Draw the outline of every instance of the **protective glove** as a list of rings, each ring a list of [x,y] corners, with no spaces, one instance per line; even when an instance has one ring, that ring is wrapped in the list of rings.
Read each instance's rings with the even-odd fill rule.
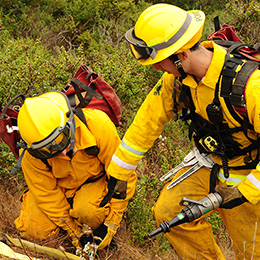
[[[81,227],[79,227],[80,222],[79,224],[76,220],[71,219],[73,218],[67,218],[69,219],[62,220],[62,224],[61,226],[63,230],[67,231],[67,232],[70,237],[72,241],[72,244],[77,248],[79,245],[79,241],[78,239],[81,235]]]
[[[93,243],[93,240],[96,242],[94,243],[98,245],[98,249],[100,250],[104,248],[110,244],[112,239],[116,232],[107,227],[105,224],[101,224],[93,233],[94,234],[85,234],[81,236],[79,240],[82,247],[84,248],[85,245],[89,242],[89,243]]]
[[[111,176],[108,182],[108,192],[101,202],[100,205],[100,207],[104,207],[108,202],[111,198],[121,199],[125,199],[126,198],[127,182],[125,181],[119,180]]]
[[[219,193],[223,200],[222,205],[221,203],[220,208],[231,209],[244,203],[244,202],[248,202],[248,201],[242,194],[238,189],[237,186],[229,187],[221,186],[217,185],[215,188],[215,190],[218,194]]]
[[[100,250],[108,246],[109,246],[110,251],[111,250],[116,250],[117,248],[117,246],[114,240],[114,244],[112,240],[114,236],[116,233],[116,231],[111,229],[108,227],[106,236],[104,238],[100,244],[99,243],[98,250]]]
[[[95,242],[98,246],[107,234],[107,229],[109,228],[103,224],[102,224],[91,234],[83,234],[80,238],[79,240],[82,247],[84,248],[85,244],[89,243],[93,243],[93,240],[95,240]],[[101,239],[94,239],[94,237],[98,237]]]

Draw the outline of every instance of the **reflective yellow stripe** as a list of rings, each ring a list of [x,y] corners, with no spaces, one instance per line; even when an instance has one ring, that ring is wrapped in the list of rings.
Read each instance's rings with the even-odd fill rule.
[[[125,162],[118,158],[117,156],[113,155],[112,157],[112,161],[118,165],[119,166],[125,169],[130,170],[135,170],[137,166],[138,165],[132,165]]]
[[[145,153],[148,150],[142,149],[132,144],[124,138],[123,139],[121,142],[120,146],[119,146],[121,150],[129,154],[134,157],[138,158],[142,158]]]
[[[260,182],[251,172],[247,177],[247,178],[254,186],[260,190]]]
[[[218,174],[218,178],[222,183],[226,182],[227,185],[236,185],[241,182],[241,181],[246,179],[247,176],[245,175],[233,174],[229,174],[229,178],[226,179],[224,176],[223,171],[223,169],[220,169],[220,172]]]

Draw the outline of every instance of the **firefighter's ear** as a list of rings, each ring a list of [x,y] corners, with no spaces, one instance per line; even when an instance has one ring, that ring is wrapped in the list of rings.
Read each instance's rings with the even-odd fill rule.
[[[183,51],[185,52],[178,53],[178,57],[180,61],[182,61],[188,59],[188,55],[189,56],[187,51]]]

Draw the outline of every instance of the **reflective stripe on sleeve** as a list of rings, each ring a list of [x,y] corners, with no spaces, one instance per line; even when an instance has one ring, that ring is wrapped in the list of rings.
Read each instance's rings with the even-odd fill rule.
[[[260,190],[260,182],[251,172],[247,177],[248,180],[256,187]]]
[[[125,162],[118,158],[117,156],[113,155],[112,157],[112,161],[118,165],[119,166],[125,169],[130,170],[135,170],[137,166],[138,165],[132,165]]]
[[[245,175],[233,174],[229,174],[229,178],[225,179],[227,178],[224,177],[223,170],[222,168],[218,174],[218,178],[222,183],[226,182],[227,185],[235,185],[239,183],[243,180],[245,180],[247,176]]]
[[[146,150],[139,148],[136,146],[127,141],[124,137],[123,140],[121,142],[120,147],[121,149],[129,154],[134,157],[138,158],[142,158],[145,153],[148,150]]]

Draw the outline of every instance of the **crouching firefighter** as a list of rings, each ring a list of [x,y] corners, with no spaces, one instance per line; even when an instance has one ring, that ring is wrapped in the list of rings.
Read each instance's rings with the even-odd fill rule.
[[[179,112],[183,111],[183,119],[190,123],[189,128],[190,137],[194,137],[196,148],[184,161],[167,182],[152,210],[158,225],[164,221],[168,222],[182,211],[183,205],[179,204],[184,197],[199,202],[211,192],[216,192],[221,195],[222,201],[218,210],[233,241],[232,245],[236,255],[236,259],[260,259],[260,229],[258,223],[260,216],[260,166],[259,162],[260,104],[260,78],[259,61],[244,81],[242,79],[236,87],[232,87],[235,75],[241,75],[239,72],[251,64],[237,56],[229,55],[226,49],[212,41],[199,42],[201,38],[205,16],[201,10],[185,11],[175,6],[167,4],[156,4],[145,10],[138,19],[134,27],[124,34],[134,56],[141,65],[153,65],[155,69],[164,71],[163,76],[151,91],[143,103],[112,158],[108,171],[109,175],[119,180],[127,181],[142,157],[164,130],[164,124],[172,119],[176,120]],[[184,223],[174,227],[165,235],[182,259],[225,259],[214,238],[210,224],[202,217],[188,223]],[[176,184],[171,184],[184,174],[189,176]],[[210,184],[210,175],[215,182]],[[243,115],[238,111],[244,109]],[[101,203],[106,205],[107,200]]]
[[[107,247],[116,233],[121,221],[123,213],[127,206],[128,200],[133,196],[136,178],[136,173],[131,174],[129,181],[125,185],[125,194],[119,194],[110,200],[106,207],[98,206],[107,192],[107,182],[109,178],[106,171],[112,156],[120,141],[115,126],[110,119],[104,112],[94,109],[82,108],[84,120],[75,114],[75,110],[71,108],[67,96],[58,91],[51,91],[34,97],[26,98],[18,114],[18,125],[22,141],[20,145],[22,152],[18,161],[18,166],[21,162],[22,168],[28,188],[21,197],[22,202],[20,215],[15,221],[15,225],[22,237],[40,240],[56,238],[61,230],[66,231],[71,238],[74,246],[83,246],[88,242],[93,243],[93,236],[101,238],[94,241],[100,250]],[[89,236],[82,233],[82,224],[88,225],[94,233],[88,232]]]

